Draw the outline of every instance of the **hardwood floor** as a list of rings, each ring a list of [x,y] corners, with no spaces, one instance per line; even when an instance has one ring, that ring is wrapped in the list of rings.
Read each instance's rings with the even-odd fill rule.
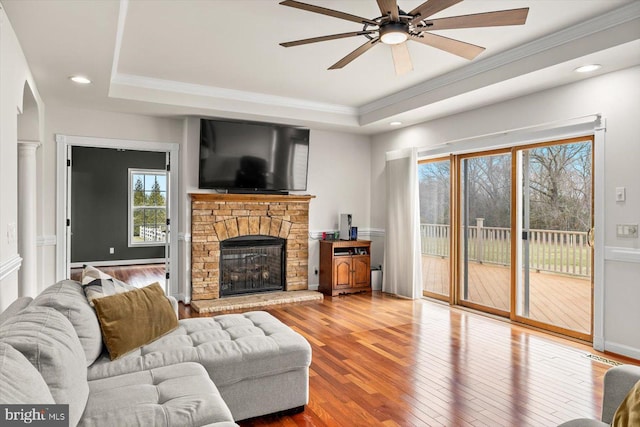
[[[609,365],[587,358],[586,354],[599,354],[589,346],[427,300],[409,301],[376,292],[329,298],[320,303],[284,306],[266,310],[307,338],[313,349],[312,364],[310,370],[310,401],[304,412],[296,415],[263,417],[243,422],[242,426],[552,426],[570,419],[580,417],[600,418],[603,376]],[[180,317],[197,316],[181,304]],[[637,363],[608,355],[618,361]]]

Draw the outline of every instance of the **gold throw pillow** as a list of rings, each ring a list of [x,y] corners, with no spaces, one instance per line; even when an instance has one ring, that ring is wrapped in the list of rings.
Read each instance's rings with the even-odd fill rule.
[[[112,361],[127,353],[151,342],[178,327],[178,320],[169,301],[158,282],[148,286],[123,293],[105,297],[94,300],[95,308],[101,327],[104,342],[109,352]]]
[[[618,408],[615,413],[612,424],[613,427],[617,427],[640,426],[640,380],[632,388]]]

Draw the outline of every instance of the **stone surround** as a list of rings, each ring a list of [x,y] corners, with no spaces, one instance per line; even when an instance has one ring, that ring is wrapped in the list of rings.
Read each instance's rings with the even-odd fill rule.
[[[282,238],[286,240],[286,277],[284,286],[286,291],[301,290],[308,289],[308,221],[309,201],[314,196],[242,194],[209,194],[191,193],[192,212],[191,223],[191,283],[191,300],[219,299],[219,280],[220,242],[233,237],[256,235],[262,235]]]

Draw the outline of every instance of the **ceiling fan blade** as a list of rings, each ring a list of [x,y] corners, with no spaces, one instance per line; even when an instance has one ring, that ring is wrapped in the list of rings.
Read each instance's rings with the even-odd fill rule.
[[[420,36],[410,36],[410,40],[415,41],[433,47],[470,60],[472,60],[486,49],[483,47],[479,46],[453,39],[425,32]]]
[[[397,2],[397,0],[377,0],[378,5],[383,16],[386,16],[390,14],[392,22],[399,22],[399,12]]]
[[[467,28],[487,27],[498,26],[521,25],[525,23],[528,15],[529,8],[516,9],[457,16],[430,20],[426,21],[427,26],[416,28],[419,30],[426,30],[430,31],[437,30]]]
[[[376,22],[369,19],[346,13],[322,7],[308,4],[292,0],[286,0],[279,3],[279,4],[304,10],[321,14],[351,21],[363,24],[368,23],[372,25],[377,25]]]
[[[417,7],[412,10],[409,14],[414,16],[419,15],[411,21],[412,25],[431,16],[458,3],[463,0],[428,0],[423,3]]]
[[[407,44],[405,42],[399,44],[391,45],[392,51],[392,55],[394,63],[396,74],[400,75],[404,74],[413,70],[413,67]]]
[[[290,47],[319,42],[351,37],[369,34],[375,33],[377,31],[359,31],[357,32],[352,32],[323,36],[305,39],[298,40],[289,42],[280,43],[281,46],[286,47]]]
[[[330,69],[338,69],[342,68],[367,51],[374,46],[379,42],[379,38],[375,38],[366,42],[366,43],[362,45],[355,50],[350,53],[329,68]]]

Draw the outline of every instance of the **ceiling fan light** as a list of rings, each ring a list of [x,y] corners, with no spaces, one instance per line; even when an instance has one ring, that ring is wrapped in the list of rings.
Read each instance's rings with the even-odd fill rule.
[[[405,42],[408,38],[408,34],[406,26],[402,24],[398,23],[392,23],[382,26],[380,29],[380,40],[384,43],[389,45],[393,45],[398,44]]]

